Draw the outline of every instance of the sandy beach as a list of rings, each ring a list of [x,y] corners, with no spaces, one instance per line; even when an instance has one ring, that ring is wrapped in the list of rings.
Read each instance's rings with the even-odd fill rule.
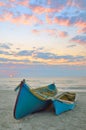
[[[16,93],[14,91],[10,90],[0,90],[0,130],[86,130],[86,92],[80,92],[76,94],[78,94],[78,98],[75,109],[71,111],[66,112],[60,115],[61,116],[56,116],[54,112],[53,111],[49,111],[37,113],[31,115],[24,118],[20,120],[15,120],[13,116],[13,109],[16,97]]]

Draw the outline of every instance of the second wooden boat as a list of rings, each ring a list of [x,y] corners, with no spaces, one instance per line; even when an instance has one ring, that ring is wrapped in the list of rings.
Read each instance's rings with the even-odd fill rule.
[[[64,92],[52,100],[55,111],[56,115],[58,115],[66,111],[74,109],[75,105],[76,97],[76,93],[68,92]]]

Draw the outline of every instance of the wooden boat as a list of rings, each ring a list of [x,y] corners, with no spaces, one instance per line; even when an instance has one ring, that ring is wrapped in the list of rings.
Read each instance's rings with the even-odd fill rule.
[[[35,89],[31,89],[29,85],[26,84],[25,80],[23,80],[20,84],[16,89],[16,90],[19,89],[18,95],[16,101],[14,109],[14,118],[18,119],[23,118],[23,117],[35,112],[46,109],[48,107],[50,107],[48,106],[52,103],[50,99],[51,98],[57,94],[57,90],[55,84],[51,84],[47,86],[43,87],[40,87]]]
[[[53,104],[55,111],[56,115],[58,115],[66,111],[74,109],[75,105],[76,97],[76,93],[68,92],[64,92],[58,96],[56,97],[58,98],[54,98],[52,102],[53,102]]]

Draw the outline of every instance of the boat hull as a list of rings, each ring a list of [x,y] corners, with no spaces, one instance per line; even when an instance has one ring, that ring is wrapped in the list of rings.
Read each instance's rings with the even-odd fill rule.
[[[46,100],[45,102],[45,100],[41,100],[37,97],[31,93],[29,87],[28,88],[27,84],[23,84],[20,89],[18,94],[14,109],[14,116],[17,120],[18,119],[22,118],[30,114],[44,109],[48,107],[49,104],[50,106],[51,101],[50,100]]]
[[[53,103],[55,111],[55,114],[58,115],[64,112],[74,109],[75,105],[75,103],[70,104],[66,103],[63,102],[58,100],[54,100]]]
[[[64,112],[74,109],[76,102],[76,93],[68,92],[64,92],[58,96],[57,97],[57,98],[52,101],[53,103],[53,104],[55,111],[56,115],[58,115]]]

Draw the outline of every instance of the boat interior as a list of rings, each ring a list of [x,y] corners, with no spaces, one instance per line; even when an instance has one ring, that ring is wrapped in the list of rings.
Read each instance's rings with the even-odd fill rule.
[[[41,99],[45,100],[51,98],[57,94],[57,89],[55,88],[51,89],[51,88],[48,87],[50,86],[44,86],[46,87],[41,87],[34,89],[29,90],[36,96]],[[54,87],[54,86],[53,85],[53,87]]]
[[[56,99],[60,99],[58,100],[63,101],[74,102],[76,97],[76,93],[70,92],[65,92],[60,95],[56,97],[58,98]]]

